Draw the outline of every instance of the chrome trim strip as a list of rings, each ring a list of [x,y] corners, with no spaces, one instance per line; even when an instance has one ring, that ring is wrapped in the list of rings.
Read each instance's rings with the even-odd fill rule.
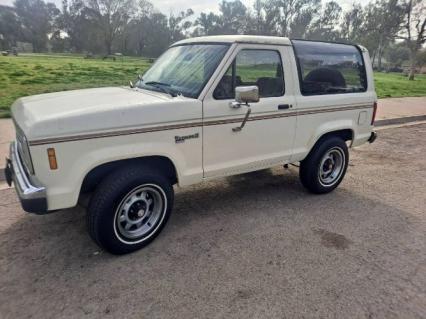
[[[18,152],[15,142],[12,142],[10,146],[10,160],[12,164],[12,178],[19,195],[23,199],[29,199],[42,198],[46,197],[46,188],[32,181],[28,178],[26,174],[20,158]]]
[[[62,137],[41,139],[37,140],[29,141],[29,146],[34,146],[66,142],[90,139],[110,137],[138,134],[162,131],[205,126],[221,125],[241,122],[244,118],[240,117],[228,118],[221,119],[193,122],[178,124],[165,125],[145,128],[130,129],[119,131],[104,132]],[[348,111],[360,109],[371,108],[374,106],[364,104],[362,105],[358,105],[339,107],[334,107],[309,109],[305,108],[305,109],[276,113],[269,115],[255,115],[249,118],[248,121],[266,120],[286,117],[308,115],[320,113],[326,113],[340,111]]]

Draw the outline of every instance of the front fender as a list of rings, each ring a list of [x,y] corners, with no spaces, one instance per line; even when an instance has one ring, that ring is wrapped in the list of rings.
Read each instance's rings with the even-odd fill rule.
[[[74,141],[62,143],[35,146],[31,147],[36,174],[40,181],[46,186],[48,206],[49,210],[66,208],[75,206],[78,200],[80,189],[86,175],[93,169],[100,165],[110,162],[147,156],[162,156],[168,158],[174,164],[180,185],[188,185],[202,180],[202,155],[201,138],[187,141],[176,145],[174,138],[174,131],[169,132],[155,132],[147,134],[140,134]],[[58,170],[51,170],[47,158],[47,150],[50,146],[55,148],[58,166]],[[194,132],[194,128],[180,130],[178,134],[189,134]],[[190,158],[184,154],[191,154]],[[199,133],[201,137],[201,128]]]

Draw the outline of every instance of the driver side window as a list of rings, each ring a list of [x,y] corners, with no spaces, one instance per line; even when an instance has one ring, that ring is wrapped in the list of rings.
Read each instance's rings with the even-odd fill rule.
[[[224,75],[213,93],[213,97],[218,100],[225,99],[233,99],[235,95],[235,87],[240,86],[247,86],[254,85],[258,86],[260,97],[276,97],[284,95],[284,86],[283,69],[280,55],[278,51],[270,50],[244,49],[240,51]]]

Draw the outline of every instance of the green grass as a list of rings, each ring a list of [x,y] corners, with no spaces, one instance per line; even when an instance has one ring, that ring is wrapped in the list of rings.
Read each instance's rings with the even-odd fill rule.
[[[421,96],[426,96],[426,75],[416,75],[414,81],[409,81],[407,77],[400,73],[380,73],[376,72],[374,76],[375,78],[375,85],[377,94],[379,98],[396,97]]]
[[[146,59],[125,57],[124,58],[118,57],[116,61],[96,59],[85,59],[81,56],[53,55],[23,55],[16,57],[0,57],[0,117],[6,117],[10,116],[9,110],[13,102],[19,97],[37,94],[76,89],[106,86],[113,86],[128,85],[129,80],[135,80],[138,74],[142,73],[149,67],[150,63]]]
[[[84,59],[83,56],[58,54],[52,55],[42,54],[38,55],[29,54],[16,57],[0,57],[0,117],[8,117],[11,104],[19,97],[43,93],[93,87],[128,85],[128,80],[134,80],[138,74],[143,73],[150,65],[147,59],[124,57],[118,57],[116,61],[96,59]],[[426,96],[426,75],[418,75],[414,81],[410,81],[401,74],[391,73],[375,73],[376,90],[379,98],[409,96]],[[257,78],[261,72],[270,74],[269,70],[258,70],[254,68],[247,74],[248,78]]]

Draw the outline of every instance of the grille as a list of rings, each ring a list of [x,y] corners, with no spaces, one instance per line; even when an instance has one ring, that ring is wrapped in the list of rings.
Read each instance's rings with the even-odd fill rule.
[[[27,171],[27,173],[34,174],[33,167],[30,152],[27,140],[24,134],[20,128],[15,124],[16,134],[16,140],[18,153],[23,163],[25,168]]]

